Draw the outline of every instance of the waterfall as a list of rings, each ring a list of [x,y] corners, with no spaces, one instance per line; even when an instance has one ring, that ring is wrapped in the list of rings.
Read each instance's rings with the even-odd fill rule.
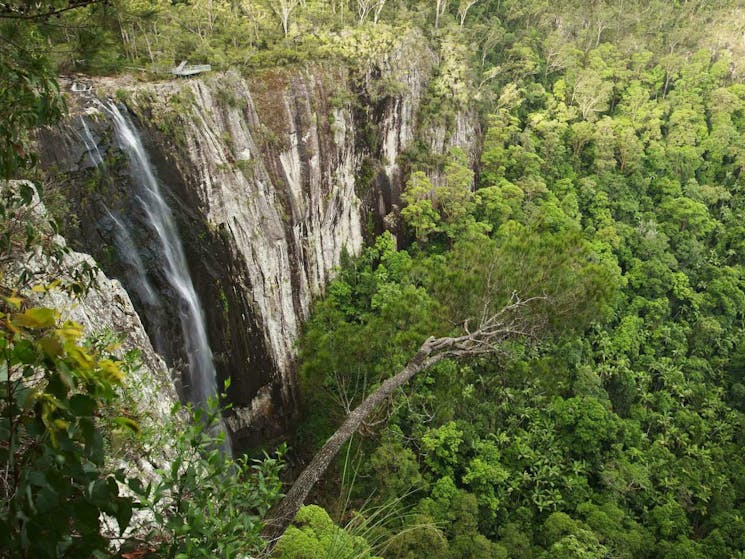
[[[138,279],[135,283],[135,289],[140,299],[146,306],[159,307],[160,303],[155,290],[144,272],[144,265],[133,240],[129,232],[123,223],[107,210],[107,214],[114,224],[116,229],[116,242],[119,256],[123,263],[137,275]]]
[[[162,312],[162,304],[148,277],[138,249],[126,225],[105,207],[108,217],[114,225],[115,231],[115,242],[119,258],[124,267],[124,275],[127,281],[128,288],[134,291],[144,309],[145,314],[151,322],[151,337],[155,338],[153,342],[156,348],[162,348],[161,325],[160,317]],[[99,149],[98,145],[84,117],[80,117],[83,131],[82,140],[91,163],[101,173],[101,177],[109,181],[113,180],[109,173],[106,163]]]
[[[156,248],[165,277],[175,292],[178,312],[184,346],[183,353],[187,360],[188,367],[184,381],[190,400],[197,404],[202,404],[217,394],[216,381],[216,372],[207,336],[203,312],[190,275],[185,255],[172,213],[163,196],[152,165],[138,133],[130,121],[113,102],[104,107],[113,119],[115,136],[120,149],[128,158],[136,192],[136,199],[143,209],[147,226],[155,235]],[[133,246],[130,236],[122,223],[111,215],[118,230],[118,237],[124,249],[123,256],[128,265],[143,267],[141,260]],[[143,281],[139,282],[144,304],[156,300],[151,286],[146,280],[144,270],[140,270]]]
[[[90,159],[93,165],[98,168],[104,165],[104,160],[98,148],[98,144],[93,137],[85,119],[82,116],[80,119],[82,123],[84,134],[83,141]]]
[[[128,288],[134,290],[149,322],[150,335],[157,350],[161,350],[164,345],[162,334],[162,314],[163,310],[162,303],[147,275],[145,267],[134,240],[124,223],[116,217],[107,209],[107,214],[115,226],[115,241],[118,258],[125,267],[124,274]]]

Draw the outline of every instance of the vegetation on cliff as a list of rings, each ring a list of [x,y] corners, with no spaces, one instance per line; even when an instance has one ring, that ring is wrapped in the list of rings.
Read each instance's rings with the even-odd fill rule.
[[[55,234],[33,185],[23,181],[0,182],[0,212],[3,222],[0,250],[0,544],[0,558],[125,557],[131,552],[136,557],[199,557],[230,556],[262,550],[261,519],[280,494],[280,460],[264,456],[265,460],[233,459],[224,453],[217,405],[205,411],[173,407],[170,420],[155,416],[157,411],[141,405],[148,393],[161,388],[154,379],[142,378],[139,350],[123,351],[119,338],[132,332],[99,331],[62,318],[60,311],[45,305],[47,295],[53,301],[85,306],[88,291],[113,287],[96,283],[102,277],[87,259],[77,259]],[[156,392],[157,399],[168,401],[170,395]]]

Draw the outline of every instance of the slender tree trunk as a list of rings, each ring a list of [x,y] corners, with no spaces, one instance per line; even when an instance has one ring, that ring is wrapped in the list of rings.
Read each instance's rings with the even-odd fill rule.
[[[374,18],[373,20],[375,24],[377,24],[379,20],[380,15],[385,4],[385,0],[378,0],[378,1],[375,8],[374,14]]]
[[[371,4],[370,0],[357,0],[357,8],[359,19],[358,21],[359,25],[363,24],[371,8]]]
[[[436,0],[435,9],[436,12],[435,16],[435,28],[438,29],[439,27],[440,17],[445,14],[448,6],[449,0]]]
[[[292,13],[295,9],[301,3],[300,0],[273,0],[272,9],[280,20],[285,37],[287,37],[289,32],[289,23]]]
[[[429,338],[422,345],[416,354],[399,373],[383,382],[379,389],[366,398],[362,403],[349,414],[344,422],[317,453],[312,460],[295,481],[283,500],[268,513],[263,536],[269,540],[270,550],[292,521],[305,500],[310,491],[326,470],[343,445],[359,428],[367,417],[384,401],[419,372],[427,368],[445,357],[446,353],[438,353],[431,355],[434,351],[447,347],[454,338]]]

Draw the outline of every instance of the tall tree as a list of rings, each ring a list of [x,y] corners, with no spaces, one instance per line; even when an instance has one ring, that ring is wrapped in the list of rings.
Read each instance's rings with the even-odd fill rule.
[[[272,0],[271,5],[272,9],[280,20],[285,37],[287,37],[289,33],[289,25],[291,16],[297,7],[301,4],[302,0]]]

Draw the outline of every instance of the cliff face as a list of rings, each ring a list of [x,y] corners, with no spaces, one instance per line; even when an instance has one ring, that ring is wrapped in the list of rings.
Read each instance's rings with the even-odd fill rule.
[[[85,340],[113,344],[111,352],[131,366],[121,367],[125,372],[118,401],[120,411],[104,410],[107,414],[124,414],[136,420],[144,436],[126,444],[114,444],[106,451],[110,470],[124,469],[130,479],[138,478],[144,486],[160,479],[159,470],[168,471],[174,460],[176,434],[187,419],[183,413],[173,417],[173,408],[178,399],[168,367],[153,347],[127,292],[118,280],[109,278],[97,268],[96,262],[88,254],[58,250],[52,259],[38,245],[32,252],[22,253],[3,266],[4,286],[18,289],[36,305],[55,309],[60,312],[60,322],[71,320],[83,326]],[[66,246],[65,239],[53,235],[48,227],[46,210],[36,197],[32,205],[31,225],[49,237],[58,249]],[[153,521],[146,511],[134,510],[129,532],[136,533],[141,529],[144,537]],[[80,277],[76,271],[91,270],[91,274],[84,274],[91,287],[75,297],[58,285],[75,284]],[[104,532],[113,539],[120,536],[119,527],[112,517],[105,517]],[[42,290],[31,290],[26,282],[21,281],[25,273],[34,278],[33,285],[47,287]],[[0,185],[0,190],[17,187],[19,180]]]
[[[218,232],[238,273],[231,274],[227,311],[229,315],[236,297],[245,297],[261,337],[255,345],[264,345],[263,367],[257,367],[250,357],[240,364],[231,359],[232,393],[236,413],[229,421],[234,432],[240,432],[243,425],[257,425],[257,417],[294,409],[294,382],[291,375],[294,347],[302,321],[307,317],[312,298],[320,293],[343,250],[355,253],[362,245],[361,204],[355,193],[356,154],[354,148],[354,126],[348,109],[327,106],[328,93],[322,80],[310,74],[291,76],[286,83],[272,83],[271,88],[254,96],[251,85],[235,75],[221,75],[216,80],[158,84],[134,94],[130,105],[143,122],[156,123],[150,133],[172,149],[169,154],[163,153],[163,162],[174,166],[185,189],[194,196],[209,230]],[[189,100],[187,111],[172,104],[173,97]],[[266,408],[273,402],[281,402],[272,413]],[[217,354],[222,344],[216,339],[212,344]],[[185,237],[187,247],[200,244]],[[246,321],[237,321],[235,328],[243,328]],[[225,347],[228,354],[235,348]]]
[[[177,402],[177,397],[167,365],[153,347],[127,292],[118,280],[108,278],[103,272],[96,273],[95,287],[78,299],[73,299],[64,292],[53,290],[37,296],[41,305],[57,309],[61,312],[63,320],[72,320],[83,325],[88,336],[109,332],[121,340],[120,354],[132,350],[137,351],[142,367],[133,369],[133,376],[125,379],[126,383],[135,389],[141,411],[147,412],[147,416],[156,423],[170,416],[171,407]],[[73,252],[65,257],[65,266],[73,267],[84,261],[93,267],[97,266],[88,254]]]
[[[55,248],[56,257],[51,257],[39,246],[31,252],[17,254],[3,269],[5,286],[21,291],[38,306],[52,308],[60,312],[60,322],[71,320],[84,327],[85,338],[103,340],[108,344],[114,342],[117,347],[111,351],[121,360],[134,351],[135,359],[124,378],[122,404],[132,406],[125,411],[137,420],[143,429],[153,430],[156,425],[161,432],[164,424],[180,421],[171,417],[172,407],[178,400],[167,365],[153,347],[127,292],[119,281],[107,277],[97,266],[95,261],[87,254],[67,250],[65,239],[53,234],[48,224],[46,208],[35,196],[25,217],[34,229],[41,232]],[[150,460],[161,463],[167,462],[171,443],[165,440],[146,449],[125,449],[118,456],[124,466],[136,471],[141,470],[146,474],[154,468],[138,468],[140,464]],[[76,283],[82,278],[92,286],[76,296],[59,286]],[[0,191],[19,188],[23,181],[12,181],[0,185]],[[26,282],[20,280],[24,277],[33,277],[33,286],[47,286],[40,290],[31,290]]]
[[[352,79],[346,70],[311,67],[304,70],[267,71],[247,79],[231,72],[195,79],[131,85],[96,83],[124,103],[135,119],[177,222],[195,287],[201,301],[220,382],[231,377],[229,397],[235,407],[227,421],[237,447],[281,431],[296,410],[294,373],[295,345],[314,298],[320,295],[344,252],[357,253],[365,236],[393,225],[401,188],[400,154],[420,135],[439,153],[456,144],[472,152],[476,126],[466,114],[457,115],[454,126],[417,130],[418,113],[437,60],[414,36],[360,78]],[[54,139],[42,143],[45,166],[63,178],[79,221],[77,242],[100,254],[103,265],[126,282],[126,260],[117,254],[117,225],[126,222],[135,237],[142,235],[132,216],[143,211],[132,198],[132,180],[113,137],[111,119],[98,100],[81,96],[73,100],[78,112]],[[178,337],[166,303],[149,310],[145,294],[132,295],[159,350],[178,368],[179,357],[172,340]],[[161,294],[171,289],[153,266],[145,262],[148,280]],[[105,180],[94,169],[98,159],[106,160]],[[148,317],[155,310],[167,318]]]

